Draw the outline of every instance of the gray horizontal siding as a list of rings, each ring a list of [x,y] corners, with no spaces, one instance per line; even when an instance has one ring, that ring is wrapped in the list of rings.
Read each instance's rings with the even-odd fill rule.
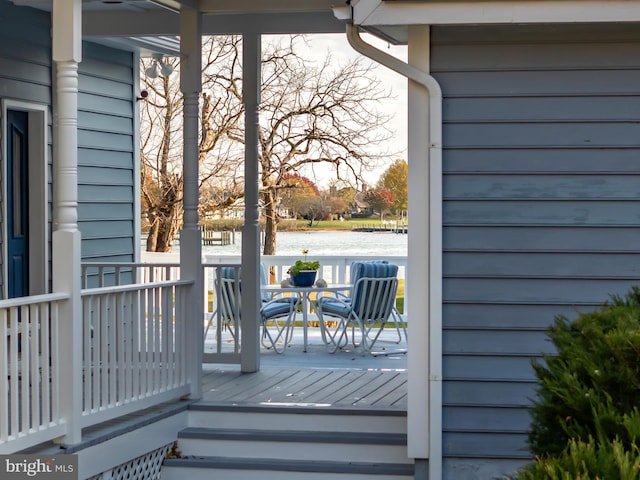
[[[485,278],[489,277],[532,278],[555,278],[572,279],[589,278],[636,279],[640,278],[640,263],[638,259],[638,253],[578,253],[570,252],[536,253],[529,252],[519,253],[479,252],[457,252],[444,254],[444,268],[448,277],[475,277]],[[491,272],[487,272],[487,264],[492,265]]]
[[[444,183],[445,199],[494,199],[507,198],[511,199],[584,200],[602,199],[621,200],[627,200],[631,198],[640,198],[640,190],[637,183],[637,177],[626,174],[612,174],[604,176],[600,172],[592,174],[560,174],[552,175],[541,173],[517,174],[486,174],[448,175]]]
[[[79,227],[83,235],[82,251],[84,260],[105,260],[134,261],[134,222],[133,213],[135,168],[134,163],[133,117],[134,111],[133,85],[134,69],[132,54],[85,42],[83,46],[83,60],[79,66],[78,139],[80,145],[78,178],[79,184]],[[39,10],[14,6],[5,0],[0,0],[0,89],[2,97],[52,105],[51,72],[50,14]],[[50,185],[48,198],[52,199],[52,190]],[[53,213],[49,203],[49,219]],[[48,178],[53,178],[51,169]],[[49,131],[49,138],[54,139]]]
[[[463,407],[470,416],[480,416],[484,408],[491,407],[518,409],[526,413],[526,407],[530,405],[530,401],[533,391],[533,383],[524,381],[488,380],[467,379],[463,380],[453,379],[448,379],[443,384],[443,395],[444,409],[454,406]],[[523,422],[519,425],[514,425],[514,428],[527,428],[528,422]],[[444,429],[449,431],[449,425],[444,421]],[[497,459],[500,454],[496,454]]]
[[[593,309],[595,303],[578,307],[566,303],[560,304],[555,304],[548,302],[541,304],[524,303],[520,304],[508,303],[503,300],[495,303],[447,303],[443,306],[444,328],[445,326],[444,336],[448,335],[455,330],[466,330],[472,333],[481,330],[507,330],[515,335],[520,330],[525,330],[535,332],[545,331],[554,318],[559,314],[571,319],[576,317],[579,311],[588,311]]]
[[[579,201],[571,200],[562,201],[545,199],[526,201],[518,199],[511,201],[498,202],[491,200],[465,200],[459,199],[445,202],[443,206],[444,222],[445,226],[452,225],[520,225],[561,226],[578,225],[601,226],[632,226],[640,224],[640,212],[637,201],[628,201],[618,200],[614,201],[598,200]]]
[[[124,260],[127,256],[131,257],[131,239],[125,237],[113,235],[98,239],[85,239],[82,243],[82,254],[83,258],[90,258],[94,261],[118,261],[122,262],[132,260]],[[108,250],[105,249],[105,244],[108,244]]]
[[[493,225],[480,227],[474,226],[449,226],[444,232],[444,242],[448,251],[483,252],[497,251],[502,252],[601,252],[621,253],[626,252],[640,253],[640,230],[634,225],[627,227],[616,227],[616,235],[611,235],[611,229],[578,225],[565,227],[559,226],[497,226]]]
[[[531,382],[535,380],[531,366],[531,355],[522,354],[500,355],[483,352],[453,355],[444,353],[443,372],[444,377],[451,380],[496,381]]]
[[[640,71],[625,68],[617,70],[603,70],[589,69],[565,71],[559,70],[491,71],[473,71],[438,73],[437,77],[443,88],[443,93],[448,96],[490,96],[507,99],[513,96],[580,96],[586,98],[590,95],[600,96],[605,95],[619,96],[634,95],[640,76]]]
[[[523,173],[534,173],[545,172],[549,174],[556,173],[602,173],[613,174],[630,173],[637,174],[637,149],[632,147],[622,147],[603,150],[593,148],[589,145],[572,145],[553,148],[536,148],[532,147],[514,148],[504,148],[499,146],[487,147],[480,149],[448,149],[446,153],[446,162],[443,167],[445,173]]]
[[[557,314],[574,318],[581,311],[590,311],[616,293],[622,293],[640,280],[640,175],[640,35],[630,27],[556,25],[551,27],[433,27],[432,33],[431,71],[443,89],[443,301],[443,448],[447,465],[514,465],[508,460],[529,458],[526,443],[530,420],[527,409],[536,390],[532,361],[554,352],[545,332]],[[469,459],[456,464],[453,459]],[[465,474],[465,478],[485,478]]]
[[[107,204],[99,202],[92,202],[84,201],[78,205],[78,210],[79,222],[113,220],[130,220],[133,215],[133,206],[125,203],[115,203]]]
[[[451,431],[460,432],[474,431],[481,432],[491,432],[498,431],[506,433],[524,433],[516,426],[526,424],[531,421],[526,410],[515,408],[491,407],[479,407],[471,415],[469,409],[458,406],[450,406],[443,409],[443,420],[448,424]]]
[[[443,349],[450,355],[465,355],[472,354],[485,355],[488,351],[493,354],[537,356],[541,353],[553,353],[554,349],[548,340],[544,331],[534,329],[513,331],[503,330],[475,330],[466,329],[445,331],[443,335]]]
[[[78,115],[79,171],[79,227],[82,233],[82,256],[84,261],[134,261],[134,213],[133,204],[135,200],[134,135],[134,113],[133,82],[134,72],[133,57],[131,53],[117,50],[95,44],[85,43],[82,62],[79,71],[79,111]]]
[[[116,236],[121,236],[123,232],[127,233],[132,236],[134,234],[131,223],[126,220],[110,220],[108,221],[84,221],[82,226],[83,234],[83,239],[88,240],[98,240],[112,237],[116,231]]]
[[[443,435],[443,454],[447,456],[462,458],[479,458],[492,456],[495,449],[500,449],[500,458],[504,459],[515,458],[526,458],[530,456],[527,450],[527,433],[522,434],[493,432],[491,434],[475,433],[472,435],[467,432],[449,432]]]
[[[519,304],[542,304],[592,305],[594,303],[602,303],[608,299],[610,293],[619,293],[627,291],[632,285],[637,284],[637,280],[629,279],[608,279],[588,278],[570,279],[565,277],[561,278],[492,278],[487,275],[485,278],[452,278],[445,272],[443,295],[445,303],[479,303],[498,304],[502,303]]]
[[[443,113],[446,123],[476,121],[496,123],[509,121],[528,122],[535,124],[546,122],[552,125],[562,122],[567,122],[576,124],[585,123],[593,124],[598,122],[611,121],[615,123],[635,122],[638,109],[640,108],[640,99],[633,96],[607,96],[543,97],[537,96],[509,98],[508,102],[499,97],[491,96],[472,98],[451,98],[447,102]]]
[[[493,148],[498,144],[506,148],[529,148],[542,149],[552,147],[558,147],[562,148],[567,145],[590,147],[610,147],[621,148],[638,146],[638,136],[640,132],[640,124],[623,122],[607,123],[603,122],[583,123],[574,122],[550,123],[530,123],[524,122],[516,124],[504,122],[498,125],[493,124],[449,123],[443,133],[443,142],[453,148]]]

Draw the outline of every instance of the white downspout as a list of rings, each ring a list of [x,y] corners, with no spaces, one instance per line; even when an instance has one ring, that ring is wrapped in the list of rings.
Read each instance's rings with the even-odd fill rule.
[[[429,257],[427,261],[429,293],[425,304],[425,295],[408,294],[409,308],[415,319],[419,311],[428,311],[428,357],[424,356],[415,362],[410,359],[420,356],[424,338],[421,334],[409,337],[409,393],[408,418],[408,455],[418,460],[428,458],[428,479],[442,479],[442,94],[440,86],[434,78],[424,71],[400,60],[368,44],[360,37],[358,27],[347,23],[347,37],[350,44],[356,51],[404,76],[422,86],[428,94],[429,104],[427,121],[429,136],[425,156],[428,179],[429,222],[425,229],[412,225],[412,232],[422,235],[429,245]],[[428,373],[428,391],[425,398],[425,378],[421,368],[427,357],[429,366]],[[424,399],[428,402],[428,424],[424,425]],[[409,245],[409,256],[419,255],[419,250],[413,251],[411,239]],[[418,219],[418,209],[414,205],[413,219]],[[425,476],[416,469],[416,478]],[[424,434],[423,426],[428,432],[428,439]],[[409,151],[413,143],[410,138]],[[418,393],[412,399],[412,392]]]

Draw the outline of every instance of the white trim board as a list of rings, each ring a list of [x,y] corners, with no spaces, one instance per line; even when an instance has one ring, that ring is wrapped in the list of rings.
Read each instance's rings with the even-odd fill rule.
[[[564,0],[482,1],[398,1],[388,2],[380,0],[359,0],[353,7],[353,24],[367,26],[406,25],[500,24],[568,23],[640,22],[640,2],[632,0]]]
[[[6,119],[8,110],[28,111],[29,125],[29,158],[28,162],[29,184],[29,295],[46,294],[48,290],[49,268],[49,213],[48,201],[49,181],[48,174],[49,168],[48,115],[48,106],[34,103],[9,99],[1,99],[1,135],[2,139],[0,157],[2,179],[1,184],[2,198],[7,199],[6,173],[7,169]],[[7,228],[6,221],[3,220],[1,228],[2,242],[2,259],[7,259]],[[2,265],[3,280],[8,278],[7,262],[3,260]],[[7,219],[7,202],[2,202],[1,210],[3,219]],[[8,286],[5,280],[2,286],[2,298],[7,298]]]

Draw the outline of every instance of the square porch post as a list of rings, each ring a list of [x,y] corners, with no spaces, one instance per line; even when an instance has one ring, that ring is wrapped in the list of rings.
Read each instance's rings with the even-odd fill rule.
[[[260,252],[258,210],[259,189],[258,185],[259,137],[259,115],[258,108],[260,101],[261,45],[261,36],[259,32],[244,32],[243,37],[243,100],[245,108],[245,217],[242,232],[242,306],[243,312],[241,334],[241,371],[246,372],[254,372],[259,370],[260,364],[259,336],[260,320],[260,291],[259,270]]]

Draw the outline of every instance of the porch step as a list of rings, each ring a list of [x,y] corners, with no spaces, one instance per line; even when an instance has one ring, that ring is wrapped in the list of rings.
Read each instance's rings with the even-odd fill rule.
[[[363,408],[340,409],[309,404],[304,406],[267,404],[259,406],[253,405],[233,405],[199,402],[191,405],[189,409],[188,426],[193,427],[254,429],[258,424],[260,429],[269,431],[278,430],[337,431],[358,432],[378,432],[406,434],[407,430],[406,419],[406,411],[389,409]]]
[[[225,478],[229,480],[261,479],[348,480],[371,478],[382,480],[406,480],[414,476],[414,464],[406,455],[406,412],[401,411],[353,409],[349,410],[315,407],[239,406],[196,403],[190,406],[188,427],[179,432],[177,446],[178,457],[165,459],[162,469],[162,480]]]
[[[377,480],[408,480],[414,477],[414,464],[365,463],[326,461],[305,461],[261,459],[244,459],[240,461],[217,457],[203,457],[187,459],[166,459],[162,468],[162,480],[210,480],[214,478],[219,478],[227,480],[248,480],[252,479],[271,480],[361,480],[369,478]]]

